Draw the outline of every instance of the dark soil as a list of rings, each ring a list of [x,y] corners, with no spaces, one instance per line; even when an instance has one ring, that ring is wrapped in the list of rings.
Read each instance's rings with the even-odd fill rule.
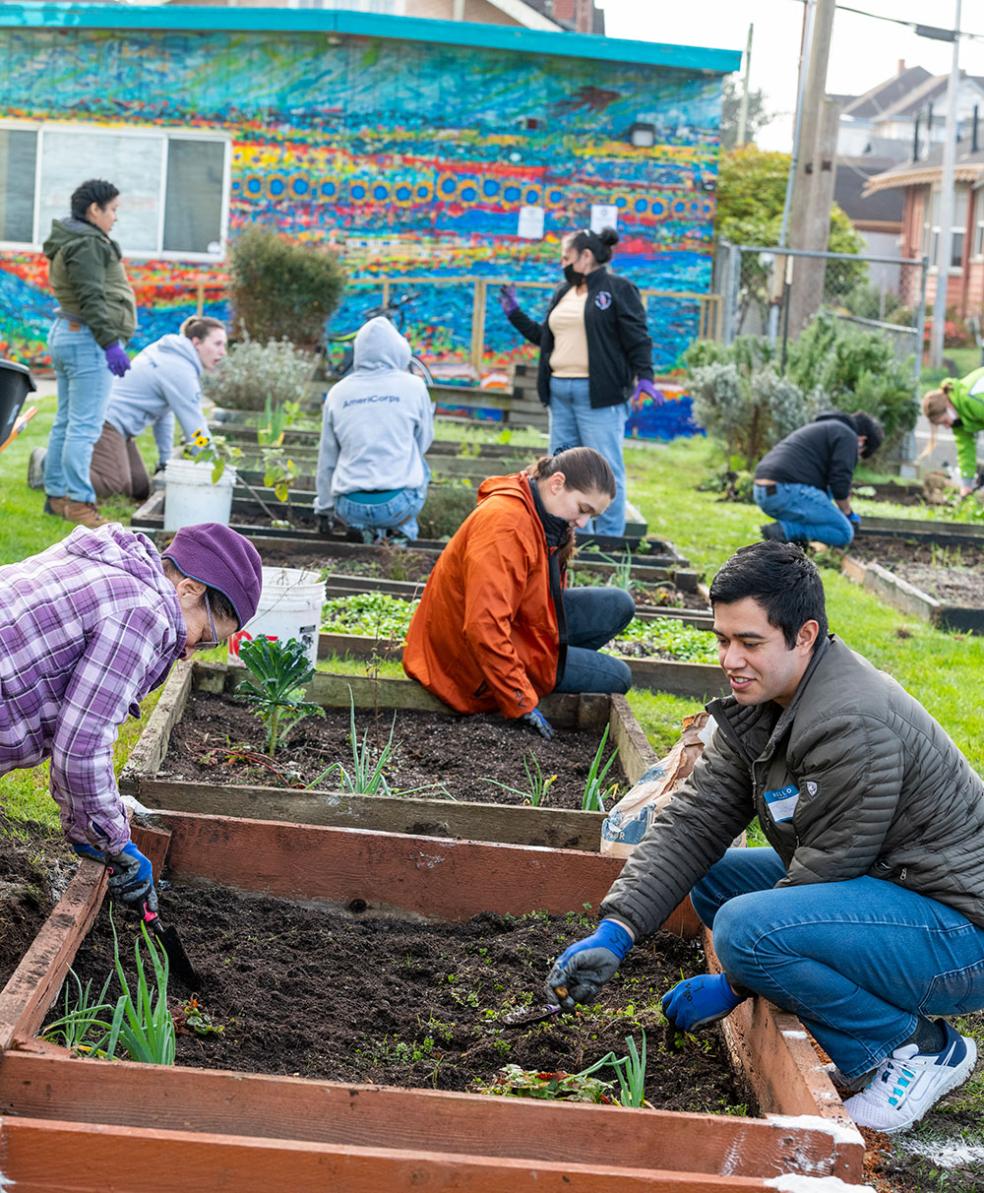
[[[0,989],[6,984],[76,870],[76,865],[61,836],[38,824],[21,821],[11,821],[0,812]]]
[[[602,733],[560,729],[549,743],[527,728],[492,714],[465,716],[400,711],[396,713],[393,761],[385,773],[394,790],[432,786],[418,795],[437,799],[446,793],[459,800],[516,805],[524,803],[522,796],[493,785],[490,779],[526,790],[524,760],[536,757],[545,775],[558,774],[543,806],[579,809],[585,781]],[[264,750],[263,727],[247,707],[231,697],[194,693],[180,723],[175,727],[159,778],[290,787],[316,785],[320,790],[341,787],[336,773],[323,778],[325,769],[339,761],[351,774],[353,767],[349,710],[327,709],[324,718],[310,717],[298,724],[274,760],[264,761],[252,752]],[[376,759],[388,739],[393,719],[392,711],[356,710],[356,726],[360,741],[367,731]],[[607,775],[606,783],[628,784],[617,760]],[[252,754],[246,759],[235,751],[244,747]]]
[[[535,915],[518,918],[484,914],[462,924],[404,920],[309,906],[217,888],[181,885],[161,892],[161,920],[176,927],[192,961],[202,970],[204,1009],[226,1030],[219,1036],[178,1035],[178,1064],[310,1078],[461,1091],[488,1079],[509,1062],[538,1071],[580,1071],[612,1050],[624,1056],[626,1036],[648,1036],[647,1097],[657,1107],[688,1111],[734,1112],[749,1101],[729,1067],[723,1042],[716,1030],[680,1040],[659,1013],[658,997],[682,977],[704,970],[699,945],[662,934],[633,951],[592,1009],[520,1028],[503,1026],[500,1016],[523,1006],[543,1003],[543,980],[553,957],[595,924],[593,917]],[[78,975],[98,987],[112,967],[112,940],[105,911],[75,959]],[[120,953],[131,959],[132,921],[127,921]],[[187,995],[173,987],[174,1000]]]
[[[855,487],[861,490],[858,496],[880,501],[892,502],[904,506],[910,507],[927,505],[924,490],[920,484],[910,485],[889,482],[874,484],[861,483]],[[873,495],[869,495],[868,490],[874,490]]]
[[[299,550],[295,547],[265,548],[262,552],[263,563],[267,566],[279,566],[319,571],[326,576],[330,574],[404,581],[424,581],[429,574],[435,558],[429,553],[386,546],[366,549],[366,556],[332,556],[329,545],[322,548]]]
[[[850,554],[866,562],[876,562],[929,595],[948,604],[984,609],[984,546],[970,544],[947,548],[922,542],[885,536],[864,536],[856,539],[850,548]]]

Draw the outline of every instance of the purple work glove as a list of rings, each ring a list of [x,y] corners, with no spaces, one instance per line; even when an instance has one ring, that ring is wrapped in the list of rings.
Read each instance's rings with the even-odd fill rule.
[[[658,389],[652,381],[646,378],[639,378],[634,392],[632,396],[633,401],[637,400],[644,394],[651,398],[655,406],[662,406],[665,401],[663,393]]]
[[[499,301],[504,314],[509,316],[520,308],[516,296],[516,289],[514,285],[510,284],[501,286],[499,292]]]
[[[104,352],[109,370],[117,377],[123,377],[131,367],[130,359],[121,344],[117,340],[104,348]]]

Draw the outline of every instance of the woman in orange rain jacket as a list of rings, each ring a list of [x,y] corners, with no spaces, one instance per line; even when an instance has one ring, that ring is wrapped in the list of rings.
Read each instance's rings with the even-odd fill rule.
[[[506,718],[524,721],[548,739],[554,731],[538,707],[539,699],[550,692],[627,692],[632,676],[624,661],[597,652],[626,626],[635,613],[630,594],[617,588],[565,588],[566,564],[573,550],[575,530],[607,509],[615,493],[615,480],[608,462],[592,448],[576,447],[542,459],[522,473],[486,479],[479,488],[477,505],[439,556],[409,628],[403,659],[405,672],[458,712],[475,713],[498,708]]]

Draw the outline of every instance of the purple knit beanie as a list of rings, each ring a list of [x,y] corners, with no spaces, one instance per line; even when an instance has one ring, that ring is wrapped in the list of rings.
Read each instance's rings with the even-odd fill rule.
[[[217,590],[227,598],[236,612],[239,630],[255,616],[262,588],[262,566],[260,556],[251,542],[228,526],[217,523],[204,523],[180,528],[162,557],[171,560],[184,575]]]

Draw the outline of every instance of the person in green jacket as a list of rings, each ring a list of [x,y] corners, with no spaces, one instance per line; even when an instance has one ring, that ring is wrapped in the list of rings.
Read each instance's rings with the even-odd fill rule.
[[[977,459],[976,436],[984,427],[984,366],[959,379],[950,378],[944,381],[939,389],[926,393],[922,401],[922,411],[933,427],[946,426],[952,430],[957,447],[957,457],[961,480],[960,496],[968,496],[977,486]],[[935,446],[935,429],[929,450]]]
[[[123,266],[121,248],[109,235],[116,223],[120,191],[108,181],[93,179],[82,183],[71,196],[71,217],[54,220],[43,250],[49,261],[49,279],[58,305],[48,338],[48,346],[57,381],[58,401],[44,465],[45,512],[94,528],[105,523],[96,509],[96,495],[90,480],[91,455],[102,429],[112,376],[123,376],[131,366],[125,348],[136,327],[135,298]]]

